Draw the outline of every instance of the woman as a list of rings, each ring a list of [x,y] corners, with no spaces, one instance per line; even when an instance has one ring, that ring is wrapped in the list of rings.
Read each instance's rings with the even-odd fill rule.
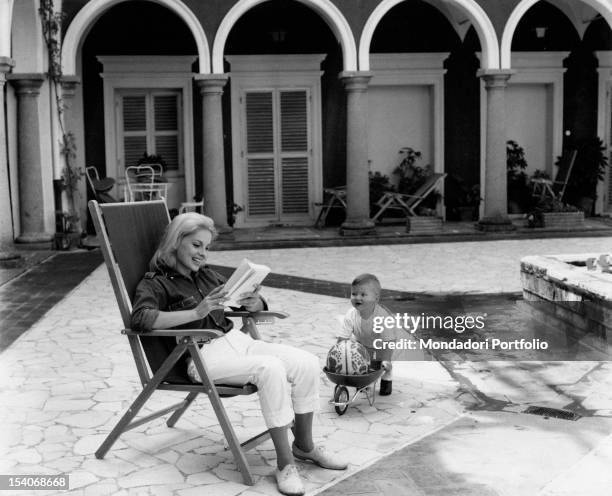
[[[215,233],[213,220],[193,211],[175,217],[168,227],[150,263],[151,272],[147,273],[137,287],[132,314],[132,328],[141,332],[157,329],[180,328],[198,328],[217,329],[225,334],[202,346],[201,352],[212,380],[237,384],[251,383],[257,385],[262,412],[277,454],[277,469],[275,474],[279,490],[282,494],[299,495],[305,492],[294,462],[294,458],[311,461],[324,468],[342,470],[348,466],[312,441],[313,412],[318,405],[319,365],[317,357],[294,347],[255,340],[233,327],[233,323],[224,316],[223,305],[226,295],[223,291],[224,277],[204,265]],[[245,310],[259,311],[267,307],[257,292],[243,294],[239,302]],[[190,358],[187,365],[187,373],[196,383],[201,381]],[[293,423],[294,443],[289,447],[287,428]]]

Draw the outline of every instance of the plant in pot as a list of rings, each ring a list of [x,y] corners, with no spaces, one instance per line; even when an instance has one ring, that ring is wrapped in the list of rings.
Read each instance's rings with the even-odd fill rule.
[[[582,226],[584,219],[584,215],[583,211],[574,206],[562,202],[554,198],[547,198],[539,202],[535,207],[527,216],[527,226],[532,228],[539,227],[548,227],[565,229],[569,229]]]
[[[162,175],[167,169],[167,165],[165,161],[161,155],[155,154],[149,154],[145,151],[142,156],[137,161],[136,165],[141,166],[145,166],[149,165],[154,167],[154,181],[157,182],[164,182],[165,180]],[[150,176],[143,175],[136,178],[140,181],[143,180],[146,182],[150,180]],[[157,172],[155,169],[157,166]],[[161,168],[161,171],[158,169]]]
[[[456,208],[461,221],[472,221],[478,219],[478,208],[482,199],[480,195],[480,184],[474,184],[469,186],[464,183],[460,183],[460,193],[457,197],[457,204]]]
[[[566,197],[571,203],[580,207],[587,216],[592,214],[594,203],[597,197],[597,188],[598,182],[604,180],[608,161],[606,154],[606,148],[599,137],[593,137],[586,140],[577,146],[578,154],[567,185]]]
[[[529,187],[528,178],[525,170],[528,166],[525,156],[525,150],[516,141],[508,140],[506,144],[507,160],[507,181],[508,203],[508,213],[523,213],[529,209],[531,201],[531,192]]]

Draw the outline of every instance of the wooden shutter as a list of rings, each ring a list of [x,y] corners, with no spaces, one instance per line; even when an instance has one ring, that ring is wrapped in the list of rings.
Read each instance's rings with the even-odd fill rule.
[[[247,216],[276,216],[274,137],[273,114],[273,92],[268,91],[264,92],[245,92],[246,150],[246,159],[248,191]]]
[[[180,158],[179,133],[179,97],[176,93],[171,95],[153,95],[153,99],[154,127],[153,131],[154,137],[154,148],[155,154],[162,156],[166,164],[168,170],[178,170]]]
[[[309,151],[308,114],[308,95],[306,90],[280,91],[280,123],[281,165],[281,186],[282,214],[309,214],[309,166],[310,162]]]
[[[124,167],[135,165],[138,160],[147,150],[146,100],[146,95],[129,95],[123,96],[122,101],[123,137],[123,163]]]

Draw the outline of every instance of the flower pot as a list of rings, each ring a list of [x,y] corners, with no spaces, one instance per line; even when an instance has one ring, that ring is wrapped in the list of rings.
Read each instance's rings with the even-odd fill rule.
[[[583,227],[584,223],[584,212],[580,211],[578,212],[546,212],[542,213],[543,225],[546,228],[550,228],[562,230],[570,230]]]
[[[594,199],[590,197],[581,197],[579,200],[577,207],[584,212],[584,215],[588,217],[592,215],[594,203]]]
[[[429,234],[442,232],[442,220],[440,217],[430,216],[410,216],[412,217],[407,217],[406,232],[413,234]]]

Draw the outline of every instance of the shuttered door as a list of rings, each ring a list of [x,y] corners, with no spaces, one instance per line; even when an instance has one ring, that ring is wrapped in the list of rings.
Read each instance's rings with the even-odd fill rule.
[[[122,101],[123,135],[123,163],[124,167],[135,165],[140,157],[147,151],[147,129],[146,106],[146,94],[140,95],[129,95],[123,96]]]
[[[179,150],[180,152],[179,141],[179,94],[161,95],[152,94],[153,102],[154,121],[153,134],[154,140],[153,147],[156,155],[161,155],[165,161],[167,170],[178,170],[180,161]]]
[[[247,216],[261,216],[275,218],[277,214],[276,203],[274,127],[273,110],[273,92],[250,92],[245,94],[246,132],[246,156],[248,200],[247,211]]]
[[[281,211],[282,216],[289,214],[309,214],[309,147],[308,124],[308,96],[306,91],[302,90],[295,91],[280,91],[280,97],[281,169],[281,194],[282,198]]]
[[[270,90],[268,91],[252,91],[244,93],[246,132],[247,203],[247,216],[278,221],[286,221],[309,217],[309,180],[310,158],[308,103],[308,94],[306,90]]]
[[[119,158],[124,167],[136,165],[139,159],[146,153],[152,155],[160,155],[166,163],[166,171],[177,171],[182,170],[180,111],[180,94],[176,92],[164,92],[152,90],[126,90],[119,93],[119,101],[122,125],[118,129],[122,146],[122,151]]]

